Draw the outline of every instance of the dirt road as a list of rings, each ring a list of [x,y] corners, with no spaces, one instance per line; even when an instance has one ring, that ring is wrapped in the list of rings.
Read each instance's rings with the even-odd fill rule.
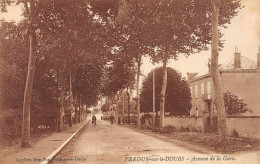
[[[154,163],[201,163],[234,163],[245,162],[243,157],[238,159],[235,155],[202,154],[177,145],[171,142],[163,141],[152,136],[136,132],[132,129],[115,125],[111,125],[105,121],[98,120],[96,125],[90,125],[78,136],[55,158],[53,163],[60,163],[65,164],[69,163],[111,164],[134,163],[147,163],[145,164]]]

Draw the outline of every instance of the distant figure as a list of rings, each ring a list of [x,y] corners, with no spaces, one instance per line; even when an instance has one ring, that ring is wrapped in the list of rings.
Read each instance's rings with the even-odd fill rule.
[[[119,126],[121,123],[121,119],[122,118],[118,117],[118,122]]]
[[[112,114],[110,117],[111,124],[113,124],[114,116]]]
[[[96,116],[94,114],[92,117],[92,124],[96,125]]]

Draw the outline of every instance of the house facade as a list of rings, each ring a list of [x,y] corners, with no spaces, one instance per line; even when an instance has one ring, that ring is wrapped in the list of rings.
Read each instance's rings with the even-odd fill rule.
[[[242,99],[248,106],[248,108],[253,112],[247,112],[242,115],[245,116],[260,116],[260,107],[259,103],[260,95],[260,78],[260,47],[257,56],[257,63],[243,56],[239,53],[234,53],[234,58],[231,63],[225,64],[219,66],[222,83],[223,91],[226,92],[228,91]],[[200,75],[197,73],[187,73],[188,82],[190,86],[192,99],[192,108],[190,112],[190,116],[200,117],[206,115],[212,116],[216,115],[215,94],[213,81],[210,72],[210,61],[208,62],[209,70],[207,74]]]

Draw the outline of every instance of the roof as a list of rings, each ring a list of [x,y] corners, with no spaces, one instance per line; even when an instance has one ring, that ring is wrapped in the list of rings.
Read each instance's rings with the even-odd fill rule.
[[[258,68],[256,62],[244,56],[241,56],[241,69],[256,69]],[[234,59],[232,59],[229,63],[225,64],[221,64],[220,69],[221,70],[228,70],[235,69],[234,63]]]
[[[241,56],[241,67],[242,68],[236,69],[234,63],[234,58],[228,63],[224,64],[220,64],[219,67],[220,72],[238,73],[255,72],[260,72],[260,70],[257,66],[256,62],[244,56]],[[211,76],[207,70],[207,72],[203,71],[205,72],[199,73],[190,79],[189,82],[197,81],[198,80],[209,77]]]

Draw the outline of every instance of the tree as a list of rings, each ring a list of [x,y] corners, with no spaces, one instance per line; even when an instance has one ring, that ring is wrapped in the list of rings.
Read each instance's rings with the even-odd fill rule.
[[[102,92],[103,96],[109,97],[113,97],[119,91],[124,89],[128,87],[131,89],[133,88],[134,81],[135,79],[135,75],[134,77],[135,72],[133,68],[133,61],[126,58],[128,57],[121,55],[115,55],[116,59],[112,61],[111,65],[106,67],[106,69],[105,69],[102,81]]]
[[[53,43],[42,50],[49,50],[50,45],[53,51],[57,49],[54,55],[58,56],[58,60],[52,62],[58,62],[54,68],[50,68],[50,73],[62,82],[61,90],[58,83],[58,88],[60,91],[60,98],[65,90],[65,83],[67,75],[67,67],[71,68],[75,72],[83,76],[89,76],[82,73],[81,69],[77,69],[77,63],[83,60],[78,57],[87,57],[95,55],[95,61],[90,62],[101,62],[98,67],[98,75],[100,71],[104,72],[103,68],[107,62],[111,62],[112,66],[107,66],[105,77],[104,77],[108,84],[104,87],[104,83],[102,86],[102,93],[109,94],[130,86],[133,71],[134,61],[140,62],[141,58],[139,56],[144,53],[143,49],[148,53],[154,63],[159,62],[163,62],[164,71],[163,84],[161,95],[161,114],[160,127],[162,127],[162,121],[164,114],[164,108],[165,94],[167,83],[167,61],[171,58],[176,58],[179,54],[183,53],[188,55],[206,49],[211,40],[211,19],[212,13],[211,2],[207,0],[193,1],[195,0],[145,0],[141,2],[137,0],[128,1],[128,5],[124,8],[127,12],[120,14],[120,0],[95,0],[83,1],[79,0],[69,1],[20,0],[16,3],[24,6],[25,25],[24,32],[30,42],[28,52],[29,56],[27,80],[25,85],[23,109],[24,113],[22,147],[28,147],[30,144],[30,120],[31,98],[37,57],[45,59],[47,55],[46,53],[42,58],[39,49],[42,41],[47,41]],[[224,27],[237,12],[237,8],[240,6],[239,0],[227,0],[222,2],[220,9],[219,25]],[[91,104],[95,103],[99,97],[99,89],[94,89],[93,94],[89,94],[82,96],[82,100],[86,103],[91,102]],[[131,23],[125,25],[116,23],[117,18],[125,15],[129,15]],[[11,0],[0,1],[2,11],[6,11],[6,6],[11,4]],[[92,29],[96,29],[90,22],[95,23],[103,30],[93,33]],[[99,53],[104,52],[110,56],[102,56],[99,60]],[[111,53],[116,47],[120,47],[116,54]],[[73,88],[76,95],[79,90]],[[72,88],[78,85],[72,83]],[[83,66],[88,66],[88,65],[82,62]],[[87,95],[91,100],[87,101]],[[50,59],[49,63],[56,58]],[[109,81],[108,76],[113,80]],[[94,94],[98,96],[91,96]]]
[[[63,128],[63,119],[65,110],[64,105],[64,95],[67,90],[67,86],[68,84],[67,80],[69,75],[67,74],[71,71],[66,69],[72,69],[73,75],[76,70],[75,63],[79,63],[79,58],[82,54],[87,55],[84,51],[88,49],[88,45],[82,46],[91,40],[87,37],[90,33],[89,28],[85,28],[88,26],[91,26],[91,17],[89,13],[86,9],[87,3],[82,1],[58,2],[53,2],[47,3],[41,8],[38,20],[42,20],[41,21],[38,26],[41,27],[41,34],[42,38],[46,41],[44,45],[48,46],[43,52],[45,60],[47,58],[49,62],[54,64],[51,68],[54,73],[53,75],[57,76],[57,82],[58,88],[60,92],[60,112],[58,112],[57,117],[59,121],[58,127],[58,131],[61,131]],[[71,91],[70,92],[70,101],[71,105],[69,109],[72,113],[73,104],[78,104],[74,102],[78,100],[75,98],[73,102],[73,94],[78,94]],[[70,90],[74,89],[74,85],[70,84]],[[72,76],[74,79],[75,81],[75,76]],[[77,118],[77,112],[76,115]]]
[[[177,0],[173,1],[169,0],[146,0],[141,2],[135,1],[130,1],[137,6],[135,11],[133,10],[135,16],[141,17],[139,18],[143,20],[139,28],[146,27],[143,35],[143,43],[151,49],[149,55],[154,62],[162,62],[164,71],[163,83],[163,87],[161,91],[160,115],[160,129],[162,126],[162,122],[164,115],[164,110],[165,94],[167,83],[166,69],[168,60],[172,58],[177,59],[178,55],[183,54],[187,55],[208,49],[207,45],[210,44],[211,38],[211,17],[212,15],[211,2],[206,0],[195,1],[191,0]],[[226,0],[221,7],[220,18],[220,26],[225,27],[227,23],[230,23],[230,19],[237,13],[237,9],[240,5],[239,0]]]
[[[188,84],[181,76],[177,71],[173,69],[168,67],[167,70],[168,85],[166,91],[165,98],[165,112],[171,113],[169,114],[175,116],[189,115],[189,112],[192,106],[191,103],[191,98],[190,89]],[[152,95],[153,93],[153,72],[150,72],[143,82],[143,84],[140,97],[141,107],[141,111],[146,112],[152,112],[153,110],[153,105],[152,107],[153,101]],[[160,94],[162,87],[163,68],[161,67],[156,69],[155,70],[155,77],[156,75],[155,83],[156,111],[156,115],[158,115],[157,111],[161,110],[160,109]]]
[[[103,25],[97,21],[93,19],[94,15],[90,12],[92,8],[88,6],[88,1],[77,1],[48,3],[42,6],[38,19],[42,21],[38,23],[41,28],[42,38],[47,39],[47,43],[52,43],[47,45],[47,50],[43,51],[45,58],[49,59],[49,62],[54,62],[53,71],[57,71],[55,75],[60,78],[58,85],[60,85],[60,99],[61,109],[59,121],[60,123],[59,129],[61,130],[64,111],[64,94],[67,89],[66,85],[68,85],[67,81],[68,77],[69,68],[72,72],[72,83],[70,87],[72,90],[70,94],[71,104],[77,106],[84,102],[88,106],[96,104],[100,93],[99,92],[100,87],[99,82],[103,66],[106,62],[105,56],[106,52],[105,42],[101,40],[106,32],[106,31]],[[81,111],[76,110],[79,108],[75,107],[76,120]],[[82,106],[78,106],[82,110]]]
[[[143,34],[144,29],[140,29],[143,20],[139,17],[132,11],[136,10],[136,1],[114,0],[108,2],[106,1],[100,0],[91,4],[96,7],[97,5],[102,6],[101,3],[105,4],[105,7],[101,7],[94,11],[98,13],[104,20],[110,20],[106,23],[111,26],[110,27],[112,33],[110,33],[110,38],[112,37],[111,43],[113,48],[115,45],[118,49],[119,54],[114,55],[114,57],[122,57],[122,56],[126,57],[127,61],[134,61],[131,66],[136,66],[137,68],[136,92],[137,96],[137,125],[140,125],[140,106],[139,93],[140,69],[142,62],[142,56],[148,53],[148,49],[146,45],[142,42]],[[110,13],[110,16],[107,16],[107,13]]]
[[[48,41],[54,43],[54,41],[61,41],[58,46],[54,44],[54,47],[62,48],[66,48],[64,52],[62,52],[60,58],[62,57],[64,61],[63,66],[62,75],[62,79],[59,81],[62,81],[61,98],[61,103],[63,103],[64,86],[65,78],[66,77],[65,70],[67,66],[72,64],[68,56],[75,56],[77,50],[82,51],[85,46],[84,46],[88,41],[83,37],[87,37],[92,33],[85,33],[89,31],[83,31],[83,29],[91,31],[91,27],[87,27],[90,20],[93,21],[93,14],[90,18],[91,12],[87,9],[89,8],[88,4],[89,2],[77,0],[73,1],[55,1],[33,0],[21,0],[16,3],[10,0],[1,1],[1,10],[6,12],[6,6],[11,5],[20,4],[24,6],[25,26],[25,32],[28,36],[30,43],[29,54],[28,71],[26,83],[25,88],[23,108],[23,124],[22,147],[30,147],[30,118],[31,100],[34,76],[36,68],[36,50],[39,57],[39,51],[37,45],[39,46],[41,40],[43,41],[47,39],[46,36],[47,36],[51,39],[55,39],[55,37],[59,37],[58,40]],[[81,42],[77,44],[80,48],[71,44]],[[100,48],[101,45],[97,45],[95,48]],[[46,55],[40,58],[46,59]],[[57,80],[58,78],[58,70],[54,69],[57,71]],[[64,41],[59,39],[61,39],[65,39],[68,41]],[[60,118],[60,122],[62,122],[62,118]],[[83,35],[80,39],[80,35]],[[47,45],[47,49],[50,45]],[[59,51],[63,51],[61,48]],[[60,115],[62,116],[62,111]],[[86,50],[89,48],[85,48]]]
[[[224,104],[223,91],[222,87],[220,74],[218,66],[219,46],[219,28],[218,30],[219,22],[219,16],[220,0],[212,0],[212,40],[211,59],[211,74],[212,76],[215,89],[215,98],[217,111],[218,119],[218,126],[219,142],[223,142],[226,140],[227,136],[226,117],[225,106]]]
[[[106,101],[101,107],[101,111],[104,112],[108,112],[109,111],[109,107],[111,104],[111,102],[107,100]]]
[[[0,31],[1,52],[0,54],[1,62],[4,66],[1,75],[1,81],[3,86],[1,88],[1,109],[4,114],[9,114],[4,111],[10,108],[17,111],[21,111],[23,104],[23,99],[24,89],[26,77],[26,65],[28,62],[27,58],[28,52],[27,36],[23,34],[24,26],[24,21],[17,24],[10,22],[2,21]],[[37,131],[39,125],[43,125],[48,126],[53,129],[55,124],[55,112],[58,107],[57,102],[57,96],[56,85],[55,80],[50,72],[47,68],[49,64],[40,56],[36,58],[36,63],[38,67],[36,71],[36,79],[32,91],[32,102],[30,115],[31,119],[30,124],[32,133]],[[16,114],[20,115],[19,113]]]
[[[242,99],[228,91],[224,93],[224,101],[226,114],[231,115],[237,115],[248,112],[253,112],[247,107],[249,106],[245,103],[244,103],[243,99]]]
[[[218,27],[222,25],[223,24],[221,19],[223,14],[222,15],[223,10],[227,10],[228,12],[228,9],[223,9],[223,6],[225,6],[227,2],[226,1],[216,0],[212,0],[211,4],[212,6],[212,18],[211,24],[212,28],[211,57],[211,73],[213,80],[215,91],[215,98],[217,111],[218,119],[218,126],[219,142],[225,142],[227,135],[226,116],[224,100],[223,93],[223,89],[222,87],[218,61],[219,53],[219,46],[220,40],[219,38],[220,36]],[[224,17],[227,17],[227,20],[231,18],[237,13],[236,9],[240,7],[240,1],[238,0],[234,0],[229,2],[233,5],[233,9],[232,13],[229,13],[229,15],[224,15]]]
[[[113,45],[118,48],[117,52],[118,52],[117,56],[122,56],[126,57],[127,61],[133,61],[132,66],[136,66],[136,72],[137,77],[136,82],[137,106],[137,125],[140,126],[140,105],[139,92],[140,70],[142,62],[142,56],[148,53],[149,47],[143,43],[143,35],[145,31],[146,31],[144,27],[142,29],[143,21],[134,11],[138,10],[136,5],[137,1],[114,0],[107,2],[102,1],[104,0],[100,0],[93,4],[96,5],[101,3],[101,2],[106,4],[105,7],[101,8],[97,12],[101,15],[107,17],[106,13],[111,13],[108,20],[108,25],[109,23],[112,32],[110,36],[113,36],[112,41]]]
[[[26,64],[28,63],[26,59],[26,55],[28,54],[28,45],[26,45],[26,39],[22,37],[21,30],[22,25],[16,25],[12,22],[7,22],[1,19],[0,24],[0,46],[1,78],[1,82],[2,86],[0,87],[1,93],[1,111],[12,108],[15,109],[22,108],[23,99],[22,99],[24,91],[22,89],[25,87],[24,80],[26,77]]]
[[[33,84],[34,76],[36,68],[35,59],[36,61],[36,49],[37,45],[35,21],[36,6],[35,2],[31,0],[32,1],[24,1],[25,11],[25,15],[27,18],[28,29],[27,29],[29,36],[30,46],[28,68],[26,83],[24,95],[23,110],[23,117],[22,136],[22,142],[21,147],[30,147],[30,114],[31,100]]]
[[[133,60],[129,60],[127,56],[128,55],[123,55],[124,51],[121,56],[115,54],[116,60],[112,61],[112,65],[109,66],[105,69],[104,74],[102,80],[102,92],[103,96],[105,96],[109,98],[118,101],[115,103],[118,103],[119,98],[119,94],[117,94],[126,88],[130,91],[132,89],[133,89],[135,78],[135,73]],[[130,104],[129,99],[130,101],[130,95],[128,98],[128,110],[129,116],[130,118]],[[116,122],[118,119],[118,108],[116,111]],[[130,120],[129,118],[127,119]]]
[[[134,15],[137,13],[131,11],[137,10],[137,5],[132,2],[122,1],[119,4],[118,10],[118,14],[116,19],[117,23],[117,27],[119,27],[121,33],[128,37],[126,41],[124,41],[123,48],[128,51],[126,52],[129,54],[130,58],[134,59],[136,63],[137,72],[136,73],[137,77],[136,81],[136,85],[137,107],[137,126],[140,126],[140,105],[139,88],[140,76],[141,72],[140,67],[141,69],[142,59],[143,55],[147,54],[149,49],[148,48],[143,42],[142,37],[143,39],[143,31],[145,31],[145,29],[140,29],[140,25],[142,25],[142,21],[143,21],[138,15]]]
[[[24,6],[24,10],[23,13],[25,17],[25,25],[26,29],[25,32],[28,36],[29,40],[29,56],[28,69],[26,81],[24,94],[23,109],[23,115],[22,134],[22,140],[21,147],[30,147],[30,117],[31,101],[33,85],[35,70],[36,72],[36,59],[37,41],[36,32],[38,27],[37,26],[37,17],[39,13],[40,6],[42,5],[43,1],[39,0],[23,0],[16,2],[14,2],[10,0],[6,0],[6,1],[1,2],[1,11],[6,11],[6,7],[7,5],[16,4],[20,4]]]

